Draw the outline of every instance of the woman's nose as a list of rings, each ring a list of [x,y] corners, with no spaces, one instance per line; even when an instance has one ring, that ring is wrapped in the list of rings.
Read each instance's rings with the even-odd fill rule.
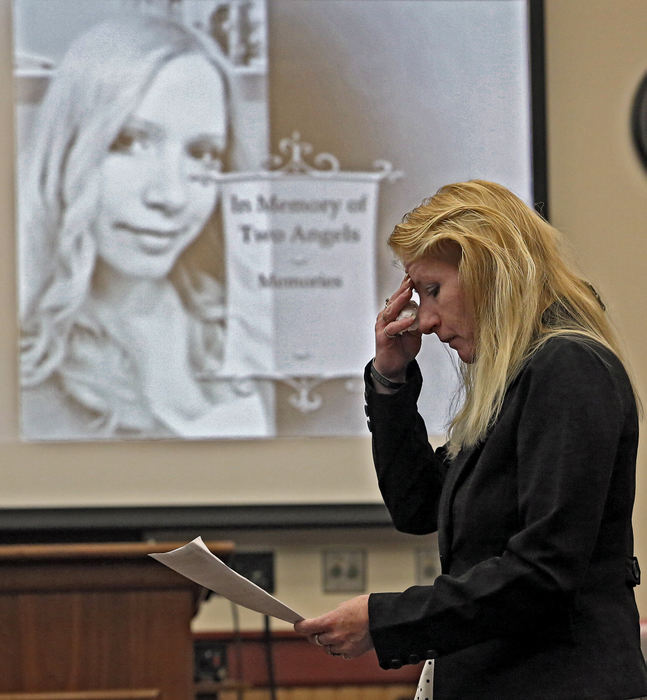
[[[149,173],[149,180],[144,189],[143,194],[144,201],[147,206],[161,210],[168,215],[176,214],[186,206],[188,195],[188,180],[185,172],[185,168],[180,154],[169,154],[160,162],[155,171]]]
[[[418,326],[421,333],[426,334],[430,334],[436,331],[440,324],[440,318],[438,314],[421,308],[418,313]]]

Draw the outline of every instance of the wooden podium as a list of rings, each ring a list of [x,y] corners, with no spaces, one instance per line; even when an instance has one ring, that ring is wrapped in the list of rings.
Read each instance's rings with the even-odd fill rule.
[[[0,546],[0,700],[189,700],[193,698],[193,645],[190,623],[200,604],[205,590],[146,555],[152,552],[167,551],[183,543],[117,543],[113,544],[29,545]],[[212,553],[226,559],[234,547],[230,542],[208,542]]]

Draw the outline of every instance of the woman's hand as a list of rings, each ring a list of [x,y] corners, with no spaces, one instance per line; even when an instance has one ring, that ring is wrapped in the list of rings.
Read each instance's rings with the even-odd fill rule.
[[[334,610],[319,617],[300,621],[295,624],[294,628],[297,633],[308,638],[310,642],[333,656],[342,656],[346,659],[357,657],[373,648],[373,644],[369,630],[368,605],[368,595],[362,595],[349,600],[341,604]]]
[[[376,350],[374,364],[378,372],[393,382],[405,382],[406,370],[407,366],[418,353],[421,346],[421,335],[419,331],[406,331],[415,323],[415,317],[410,317],[396,320],[398,316],[412,297],[412,283],[407,274],[396,292],[389,297],[385,307],[378,316],[375,326],[375,340]]]

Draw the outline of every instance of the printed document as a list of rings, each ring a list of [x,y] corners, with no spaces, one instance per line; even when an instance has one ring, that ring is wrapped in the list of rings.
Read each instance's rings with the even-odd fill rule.
[[[293,624],[303,619],[303,617],[255,584],[237,573],[209,551],[201,537],[197,537],[183,546],[165,553],[152,553],[150,556],[189,579],[241,606],[288,622]]]

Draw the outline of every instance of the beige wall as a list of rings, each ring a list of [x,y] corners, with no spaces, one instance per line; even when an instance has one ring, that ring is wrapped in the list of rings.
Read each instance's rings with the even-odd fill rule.
[[[633,94],[647,68],[647,3],[643,0],[545,0],[549,162],[549,198],[552,222],[568,236],[583,270],[602,295],[622,337],[639,391],[647,408],[647,324],[645,320],[645,306],[647,302],[647,172],[641,167],[631,142],[630,113]],[[637,553],[645,566],[647,562],[647,425],[643,419],[639,457],[637,495],[634,516]],[[636,589],[642,616],[647,617],[647,584]]]
[[[647,333],[643,308],[647,299],[647,195],[647,175],[638,162],[630,140],[629,113],[633,92],[647,66],[647,3],[643,0],[546,0],[549,149],[549,191],[552,221],[566,233],[587,276],[601,291],[623,337],[640,392],[647,403]],[[77,446],[72,450],[17,444],[15,357],[16,339],[13,248],[13,192],[10,48],[10,0],[0,0],[0,263],[0,448],[2,483],[0,505],[40,505],[33,493],[45,494],[52,504],[106,504],[112,501],[138,503],[146,493],[147,503],[184,502],[228,502],[227,487],[213,476],[222,463],[236,468],[230,473],[232,493],[239,494],[243,483],[249,490],[249,500],[280,499],[283,492],[272,467],[292,461],[285,475],[293,487],[294,500],[338,501],[341,490],[348,501],[373,501],[377,497],[370,471],[370,450],[367,439],[325,441],[325,449],[313,449],[313,441],[295,440],[284,443],[223,444],[215,454],[212,446],[141,444],[135,451],[118,446]],[[330,595],[305,599],[288,587],[295,570],[308,571],[314,584],[318,579],[320,548],[324,544],[318,535],[309,543],[267,542],[277,550],[277,594],[312,615],[336,602]],[[381,542],[358,541],[369,553],[369,586],[373,589],[396,588],[413,578],[413,542],[380,538]],[[643,438],[640,455],[637,503],[635,514],[637,553],[647,563],[647,449]],[[214,611],[201,621],[208,627],[219,625],[229,611]],[[647,585],[637,591],[643,617],[647,617]],[[94,477],[79,479],[80,464],[92,463]],[[339,544],[354,544],[350,534],[340,538]],[[399,579],[390,578],[396,560]],[[123,479],[133,485],[124,496]],[[257,464],[264,463],[268,468],[259,474]]]

